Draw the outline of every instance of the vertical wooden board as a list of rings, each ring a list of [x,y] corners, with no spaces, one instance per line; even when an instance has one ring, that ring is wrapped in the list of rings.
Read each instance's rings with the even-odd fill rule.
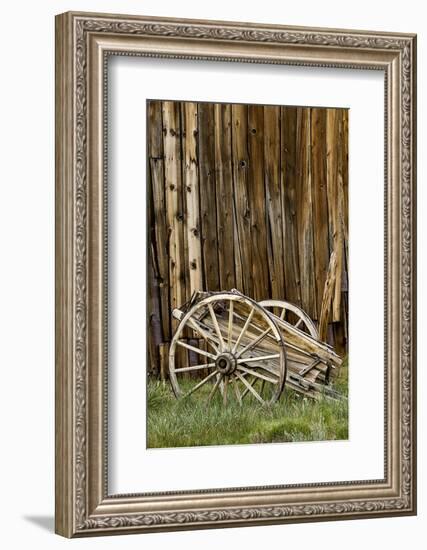
[[[151,194],[152,217],[150,225],[152,230],[155,261],[157,268],[163,340],[169,340],[170,336],[169,276],[168,243],[168,235],[166,217],[165,184],[164,169],[163,138],[162,105],[161,101],[149,101],[147,106],[148,114],[147,142],[148,146],[148,168],[151,185],[149,190]]]
[[[236,282],[240,282],[243,287],[238,289],[252,297],[253,293],[252,258],[251,233],[251,223],[249,206],[248,187],[248,167],[249,159],[247,143],[248,131],[247,119],[248,113],[246,105],[232,104],[232,156],[234,191],[234,200],[236,231],[235,232],[235,255],[237,246],[238,252],[238,256],[236,262]]]
[[[266,205],[268,221],[267,232],[267,238],[269,242],[269,250],[268,255],[270,276],[271,292],[271,298],[276,299],[283,299],[285,295],[285,281],[283,235],[283,218],[281,188],[280,147],[280,107],[274,106],[266,106],[264,109],[264,172],[266,192]]]
[[[183,174],[184,208],[185,213],[184,220],[184,236],[186,244],[186,253],[185,257],[186,267],[186,299],[188,300],[195,291],[203,289],[201,240],[200,229],[199,180],[199,174],[197,152],[198,112],[197,103],[191,102],[186,102],[182,104],[182,111],[183,137],[182,141],[183,155]]]
[[[348,199],[349,201],[348,192],[348,120],[349,112],[346,108],[342,113],[341,149],[341,157],[342,189],[343,211],[343,232],[344,250],[343,273],[343,277],[342,288],[343,292],[348,290],[348,284],[349,254],[349,245],[348,241],[349,233],[349,221],[348,216],[349,210]],[[346,316],[346,309],[343,310]],[[343,320],[345,322],[345,316]]]
[[[186,301],[185,280],[183,209],[183,202],[181,164],[181,140],[180,107],[179,102],[165,101],[163,105],[163,116],[164,134],[163,141],[165,160],[166,213],[166,219],[168,235],[170,302],[170,309],[178,308]],[[175,320],[171,320],[173,327],[177,324]]]
[[[348,336],[349,338],[348,329],[348,292],[343,292],[342,295],[342,307],[343,309],[342,320],[346,342],[347,349],[348,351]]]
[[[341,322],[344,330],[344,334],[346,342],[347,345],[348,341],[348,292],[343,291],[341,298],[341,305],[342,309]]]
[[[210,347],[204,339],[199,339],[199,343],[198,346],[201,350],[209,352],[211,349]],[[206,364],[210,361],[208,361],[208,357],[202,355],[198,355],[198,364]],[[198,378],[202,378],[206,377],[209,373],[209,369],[207,368],[200,371],[196,371],[198,372]]]
[[[150,252],[147,259],[148,267],[149,288],[150,288],[148,303],[147,322],[147,351],[148,363],[146,367],[147,374],[151,374],[158,377],[160,373],[160,368],[158,352],[158,345],[162,340],[162,330],[160,317],[159,294],[158,278],[155,267],[154,247],[150,245]]]
[[[243,268],[241,248],[239,238],[239,233],[237,221],[238,217],[237,210],[237,206],[235,198],[233,198],[233,240],[234,256],[235,278],[235,287],[239,292],[244,292]]]
[[[337,194],[338,164],[336,146],[338,128],[335,109],[326,109],[326,136],[327,158],[327,185],[328,207],[329,241],[330,254],[334,250],[334,246],[337,237],[336,222],[336,214],[337,204],[336,200]]]
[[[187,348],[180,346],[175,346],[175,368],[184,368],[190,366],[189,351]],[[190,378],[191,375],[190,372],[183,373],[185,378]],[[184,341],[188,344],[190,343],[188,338],[185,338]]]
[[[349,110],[345,109],[343,112],[342,146],[341,150],[342,152],[342,159],[343,189],[344,201],[343,205],[344,209],[344,240],[346,255],[346,261],[348,266],[348,242],[349,220],[349,197],[348,193],[349,191],[348,187],[349,177],[348,151],[349,129]]]
[[[297,108],[297,133],[296,137],[297,141],[296,147],[297,151],[297,183],[296,188],[297,218],[299,253],[300,276],[301,286],[301,300],[303,309],[313,318],[317,318],[317,310],[315,290],[314,261],[313,217],[312,204],[311,173],[310,137],[311,133],[310,108]]]
[[[187,217],[187,213],[185,179],[185,168],[184,147],[183,143],[185,134],[185,124],[183,111],[184,107],[183,103],[180,103],[179,107],[180,127],[180,139],[181,161],[181,195],[180,199],[182,202],[182,214],[183,236],[183,255],[182,259],[184,280],[183,281],[184,285],[183,290],[183,303],[187,303],[190,298],[190,277],[189,270],[190,268],[188,258],[189,258],[188,241],[187,228],[188,230]],[[188,337],[190,333],[186,326],[183,332],[184,337]],[[173,323],[176,322],[174,318]]]
[[[198,141],[199,163],[200,199],[201,221],[202,250],[203,260],[204,289],[214,291],[219,290],[218,247],[216,213],[215,156],[214,127],[214,111],[213,104],[203,103],[198,103]]]
[[[319,319],[321,310],[329,262],[329,237],[328,214],[327,189],[326,158],[326,109],[318,108],[311,108],[311,131],[312,179],[313,217],[314,254],[317,313]]]
[[[296,133],[297,109],[293,107],[281,107],[281,182],[283,233],[284,256],[285,288],[284,298],[289,301],[297,305],[301,305],[300,280],[297,222],[296,189],[297,182],[296,177]]]
[[[267,249],[266,200],[264,177],[264,107],[259,105],[248,105],[248,138],[249,166],[248,189],[251,230],[251,242],[246,244],[252,247],[252,263],[253,293],[252,297],[256,300],[260,300],[268,298],[270,294],[270,288]]]
[[[335,348],[335,337],[334,332],[333,325],[332,323],[328,325],[327,332],[327,343],[333,348]]]
[[[192,366],[200,364],[204,363],[202,362],[204,361],[200,361],[200,356],[192,350],[188,350],[187,354],[188,356],[188,366]],[[188,340],[188,344],[194,347],[198,347],[199,339],[195,338],[189,338]],[[200,371],[190,371],[188,374],[190,378],[194,378],[193,379],[198,377]]]
[[[343,161],[343,118],[344,110],[338,110],[338,142],[337,146],[338,150],[338,176],[337,183],[338,195],[337,199],[338,203],[337,208],[338,238],[339,262],[339,269],[337,275],[337,284],[335,290],[333,316],[335,321],[340,321],[342,318],[342,310],[341,306],[343,290],[347,290],[347,276],[345,263],[344,240],[344,200],[343,177],[344,162]]]
[[[160,379],[164,381],[169,378],[169,343],[161,343],[158,347],[159,358],[160,364]]]
[[[333,323],[334,337],[334,347],[335,351],[343,360],[347,353],[347,347],[345,335],[344,330],[344,323],[340,322]]]
[[[234,246],[233,201],[232,163],[231,150],[231,106],[227,104],[214,104],[215,160],[216,186],[216,206],[218,241],[218,254],[220,290],[230,290],[236,286],[234,258],[235,251]]]
[[[331,254],[326,278],[324,288],[319,316],[319,337],[321,341],[325,341],[327,336],[334,292],[335,288],[336,270],[336,260],[337,256],[335,250]]]
[[[327,109],[327,185],[330,249],[336,251],[337,260],[335,290],[332,305],[332,321],[336,322],[340,320],[340,307],[343,255],[343,238],[342,225],[340,221],[342,218],[341,210],[342,202],[342,186],[340,189],[339,180],[340,124],[341,114],[341,110],[335,109]]]

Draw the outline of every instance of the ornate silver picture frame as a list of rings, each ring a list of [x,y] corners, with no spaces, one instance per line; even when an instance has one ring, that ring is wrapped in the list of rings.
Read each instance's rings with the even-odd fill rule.
[[[242,526],[296,522],[408,515],[416,514],[416,191],[416,37],[409,34],[291,27],[229,22],[186,20],[69,12],[56,17],[56,511],[56,533],[66,537]],[[384,477],[380,479],[216,489],[117,495],[108,492],[108,441],[106,273],[107,268],[106,219],[108,57],[130,56],[264,64],[296,65],[303,67],[362,69],[384,73],[385,259],[385,364],[376,367],[384,370]]]

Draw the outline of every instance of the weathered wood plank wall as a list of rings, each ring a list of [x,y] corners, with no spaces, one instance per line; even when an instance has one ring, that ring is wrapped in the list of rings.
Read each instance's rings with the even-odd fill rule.
[[[175,327],[170,311],[188,301],[195,290],[226,290],[236,288],[257,300],[269,298],[285,299],[302,307],[313,320],[319,320],[330,257],[334,250],[336,255],[336,284],[333,294],[328,339],[342,354],[347,350],[348,261],[348,110],[337,109],[158,101],[149,101],[147,106],[148,126],[148,184],[150,236],[148,290],[149,370],[158,373],[165,356],[165,348]]]

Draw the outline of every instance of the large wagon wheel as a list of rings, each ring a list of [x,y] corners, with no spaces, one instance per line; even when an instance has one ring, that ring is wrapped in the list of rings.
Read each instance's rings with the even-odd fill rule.
[[[319,340],[319,334],[315,325],[307,313],[297,306],[288,302],[281,300],[268,299],[258,303],[263,307],[271,311],[284,321],[287,311],[294,313],[294,321],[292,324],[297,328],[308,334],[317,340]]]
[[[283,337],[272,316],[256,302],[241,294],[229,292],[211,294],[194,304],[186,314],[175,310],[174,315],[180,317],[180,322],[171,342],[169,356],[170,381],[176,397],[186,397],[196,393],[205,398],[207,402],[222,397],[224,406],[230,398],[237,399],[240,404],[248,396],[252,396],[263,404],[275,402],[282,393],[286,377],[286,355]],[[188,333],[188,329],[192,329],[197,338],[195,345],[189,344],[183,335]],[[187,375],[199,371],[203,377],[198,379]],[[179,352],[179,347],[188,350],[184,354]]]

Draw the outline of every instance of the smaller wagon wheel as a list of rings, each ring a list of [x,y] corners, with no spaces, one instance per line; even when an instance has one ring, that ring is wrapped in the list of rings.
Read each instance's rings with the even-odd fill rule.
[[[225,406],[230,399],[236,399],[240,404],[251,396],[263,404],[275,402],[282,393],[286,377],[286,355],[283,336],[272,316],[253,300],[239,293],[221,292],[212,294],[196,302],[185,314],[176,309],[173,315],[180,316],[180,322],[171,342],[169,354],[169,367],[170,381],[176,397],[187,397],[196,393],[208,403],[215,399],[222,399]],[[190,328],[195,337],[190,343],[186,337]]]
[[[319,339],[319,334],[315,325],[306,312],[297,306],[288,302],[281,300],[270,299],[259,302],[260,305],[274,313],[278,311],[277,317],[285,321],[286,312],[292,312],[297,318],[295,323],[292,323],[295,327],[307,333],[318,341]]]

